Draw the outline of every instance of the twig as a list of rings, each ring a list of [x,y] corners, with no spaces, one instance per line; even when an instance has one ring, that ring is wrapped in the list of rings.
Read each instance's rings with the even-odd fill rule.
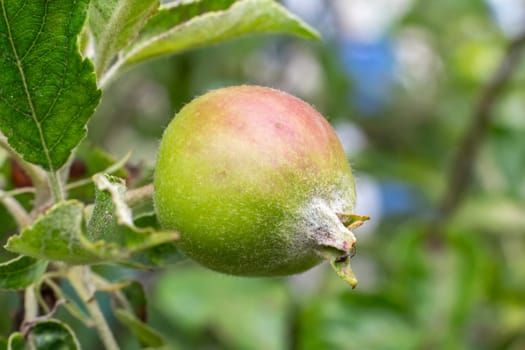
[[[24,298],[24,320],[22,324],[22,329],[21,329],[24,334],[28,334],[28,326],[32,324],[37,320],[38,316],[38,302],[36,298],[35,291],[35,285],[31,285],[25,289]],[[33,342],[30,342],[27,348],[30,350],[36,350],[36,347]]]
[[[38,315],[38,306],[36,297],[35,292],[34,285],[31,285],[25,289],[24,308],[25,312],[24,313],[24,321],[25,323],[33,321]]]
[[[47,181],[47,177],[45,171],[38,167],[24,160],[21,155],[12,148],[9,144],[5,135],[0,132],[0,147],[7,151],[11,157],[13,157],[32,180],[35,187],[40,187],[45,185]]]
[[[61,178],[60,173],[57,171],[51,171],[48,173],[49,181],[49,185],[54,202],[57,203],[61,201],[65,200],[65,196],[64,185]]]
[[[4,198],[17,196],[23,194],[31,193],[35,193],[35,188],[33,187],[22,187],[20,188],[19,188],[12,190],[0,192],[0,200],[3,200]]]
[[[129,190],[126,194],[125,200],[129,207],[135,207],[139,206],[144,203],[152,200],[153,195],[154,191],[154,187],[153,184],[148,184],[141,187],[135,189]]]
[[[98,172],[98,174],[112,174],[124,167],[131,156],[132,152],[128,152],[124,157],[102,171]],[[93,176],[73,182],[66,185],[66,189],[69,190],[73,189],[93,183]]]
[[[464,136],[454,160],[449,177],[447,189],[443,197],[439,207],[438,223],[444,222],[459,206],[465,194],[480,147],[489,129],[493,108],[504,89],[512,74],[519,65],[522,57],[525,46],[525,32],[511,41],[499,66],[481,92],[477,103],[473,111],[471,118],[471,125]]]
[[[24,160],[22,156],[10,146],[5,135],[0,132],[0,147],[6,150],[12,158],[14,158],[20,166],[32,180],[35,191],[34,210],[30,213],[34,218],[40,211],[40,210],[50,204],[50,190],[48,182],[48,175],[43,169]]]
[[[6,195],[7,192],[0,190],[0,201],[6,208],[11,215],[15,220],[20,228],[26,227],[31,224],[32,220],[30,216],[25,209],[17,200],[12,197]]]
[[[94,293],[92,277],[91,272],[88,266],[77,266],[71,268],[69,272],[69,280],[74,289],[86,307],[95,324],[97,330],[106,349],[107,350],[119,350],[119,347],[104,316],[96,299]]]
[[[115,283],[111,283],[102,277],[94,273],[93,272],[92,276],[94,284],[98,291],[102,291],[110,293],[113,300],[115,302],[120,306],[133,313],[133,310],[129,302],[124,294],[122,290],[131,284],[131,280],[127,280]]]
[[[82,322],[85,326],[90,327],[94,327],[94,322],[86,315],[80,309],[76,304],[76,303],[69,299],[62,291],[59,285],[52,280],[52,276],[47,276],[40,282],[47,285],[52,290],[56,297],[60,300],[65,300],[64,306],[73,317]]]
[[[62,299],[59,299],[55,304],[51,310],[50,310],[45,314],[41,316],[34,317],[31,321],[25,322],[23,326],[22,333],[26,334],[27,335],[37,323],[46,321],[50,319],[55,315],[58,310],[59,306],[66,303],[66,301]]]

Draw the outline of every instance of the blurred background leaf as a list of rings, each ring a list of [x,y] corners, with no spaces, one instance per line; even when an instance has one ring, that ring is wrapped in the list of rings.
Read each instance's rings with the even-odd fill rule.
[[[153,298],[153,312],[160,328],[177,344],[183,348],[191,348],[195,346],[203,348],[208,346],[233,349],[282,349],[288,345],[286,324],[288,313],[289,298],[283,285],[275,281],[262,279],[245,279],[222,275],[200,268],[191,268],[160,275]],[[176,299],[178,303],[172,303]]]

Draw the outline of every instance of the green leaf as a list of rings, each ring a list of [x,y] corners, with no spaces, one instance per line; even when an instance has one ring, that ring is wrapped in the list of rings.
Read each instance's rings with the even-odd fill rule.
[[[83,141],[77,149],[76,156],[84,162],[86,167],[86,176],[91,177],[97,173],[109,173],[116,176],[124,178],[128,177],[128,171],[124,168],[125,164],[131,155],[130,153],[119,159],[108,153],[102,149],[89,143],[88,141]],[[115,166],[117,164],[121,166],[119,170],[113,173],[108,172],[107,169]]]
[[[132,152],[130,152],[120,159],[116,159],[97,147],[92,147],[84,141],[76,150],[76,162],[82,166],[77,169],[81,170],[75,173],[75,163],[73,163],[69,178],[70,182],[65,186],[70,198],[78,199],[84,202],[93,202],[95,195],[95,189],[92,182],[92,176],[98,173],[106,173],[125,178],[129,176],[128,172],[125,166]]]
[[[168,259],[164,255],[167,251],[170,256],[180,257],[173,243],[179,236],[174,232],[156,232],[151,228],[139,228],[134,225],[131,209],[125,204],[125,194],[126,188],[122,179],[107,175],[94,175],[94,181],[97,188],[95,205],[87,229],[89,239],[93,241],[102,238],[106,241],[112,242],[122,246],[130,247],[137,246],[133,255],[126,260],[120,261],[132,266],[148,268],[158,266],[159,261]]]
[[[112,60],[119,51],[129,44],[132,39],[136,37],[150,15],[160,6],[160,0],[93,0],[90,2],[89,15],[89,22],[95,41],[95,69],[98,76],[101,76]]]
[[[284,284],[275,279],[251,278],[241,278],[224,275],[199,267],[192,267],[166,273],[160,276],[153,290],[155,294],[150,300],[152,304],[152,310],[164,323],[163,329],[169,331],[175,329],[180,330],[177,334],[181,341],[188,337],[205,340],[209,335],[209,331],[220,335],[220,344],[216,344],[219,348],[236,349],[290,349],[288,327],[290,319],[289,308],[291,300],[289,291]]]
[[[140,320],[134,315],[130,312],[123,309],[116,309],[115,314],[116,318],[124,325],[129,328],[134,335],[138,338],[140,342],[143,346],[154,347],[160,347],[165,345],[165,341],[159,333],[145,323]]]
[[[95,204],[87,226],[87,234],[90,241],[95,241],[98,239],[120,243],[127,238],[127,235],[121,233],[122,227],[134,227],[130,209],[124,201],[126,188],[123,180],[117,177],[108,175],[96,175],[93,177],[96,187],[96,191]]]
[[[448,290],[452,290],[451,306],[449,309],[449,321],[447,322],[450,328],[449,336],[453,338],[460,338],[462,334],[462,330],[468,325],[469,318],[479,305],[483,302],[481,296],[483,290],[486,286],[488,290],[493,289],[491,283],[486,283],[491,280],[491,259],[486,259],[490,254],[490,250],[486,248],[476,231],[471,232],[452,229],[447,238],[452,248],[450,251],[452,258],[449,263],[446,259],[440,259],[440,268],[452,267],[449,273],[445,273],[443,278],[437,277],[445,282],[448,276],[452,282],[446,284]]]
[[[140,33],[140,40],[143,41],[150,39],[163,33],[167,30],[188,21],[193,18],[203,15],[207,13],[226,10],[238,0],[196,0],[198,1],[186,2],[178,2],[162,7],[157,14],[150,19]]]
[[[368,295],[353,292],[351,296],[347,293],[343,293],[336,297],[319,297],[304,305],[299,314],[297,334],[298,347],[305,350],[322,349],[383,349],[388,350],[417,348],[422,342],[423,332],[418,332],[417,324],[412,321],[396,302],[387,296],[372,294]]]
[[[4,263],[0,264],[0,289],[23,289],[30,285],[45,272],[47,265],[46,261],[41,260],[26,256],[21,256]]]
[[[80,345],[72,329],[66,324],[57,320],[51,319],[43,322],[39,322],[32,328],[31,335],[37,350],[44,350],[67,349],[67,350],[80,349]]]
[[[134,225],[131,210],[127,205],[125,201],[125,196],[126,188],[123,180],[114,176],[98,174],[93,177],[97,189],[94,209],[87,226],[87,236],[92,242],[101,239],[107,242],[115,243],[121,246],[125,246],[130,248],[139,247],[140,250],[175,240],[179,236],[173,232],[155,233],[154,229],[146,228],[139,228]]]
[[[19,332],[15,332],[10,335],[8,339],[7,349],[10,350],[26,350],[25,341],[23,334]]]
[[[224,10],[222,6],[230,5],[231,1],[221,2],[211,9],[221,9],[220,11],[200,12],[193,9],[187,13],[189,6],[178,5],[161,10],[158,14],[153,17],[140,34],[138,39],[124,55],[123,62],[127,65],[133,64],[164,55],[173,54],[253,33],[270,33],[281,32],[293,34],[311,39],[318,38],[317,32],[276,2],[272,0],[240,0]],[[214,2],[210,0],[206,1],[202,0],[195,5],[205,9]],[[191,18],[191,14],[197,15]]]
[[[62,261],[72,264],[88,264],[115,261],[124,261],[137,251],[148,248],[152,245],[163,243],[167,240],[173,239],[173,235],[165,234],[159,234],[152,236],[142,235],[142,242],[136,239],[127,246],[123,246],[103,240],[92,242],[87,239],[85,234],[84,207],[79,201],[68,201],[57,204],[44,216],[37,220],[33,226],[24,230],[21,234],[10,238],[5,248],[11,251],[39,258]]]
[[[100,100],[100,92],[97,88],[91,61],[82,58],[78,48],[77,39],[85,21],[88,0],[36,0],[32,1],[18,0],[0,0],[0,129],[8,139],[9,144],[28,161],[40,165],[50,171],[58,170],[68,159],[72,150],[86,134],[85,125]]]
[[[525,204],[523,200],[511,198],[499,195],[478,194],[466,199],[465,202],[455,215],[452,222],[451,227],[460,228],[470,230],[475,230],[492,233],[498,236],[509,237],[513,235],[520,234],[525,231]]]
[[[34,225],[24,230],[20,235],[14,236],[9,239],[5,248],[11,251],[38,258],[57,261],[62,261],[72,264],[89,264],[114,261],[127,262],[132,256],[150,248],[174,240],[177,236],[173,233],[156,233],[148,229],[134,231],[128,227],[118,232],[123,236],[108,237],[110,241],[103,239],[99,239],[93,242],[88,239],[85,232],[84,207],[79,201],[68,201],[57,204],[47,214],[36,221]]]
[[[130,259],[125,262],[129,267],[143,269],[161,268],[175,265],[175,264],[188,259],[180,253],[174,242],[166,243],[154,246],[148,249],[133,255]]]
[[[152,268],[163,268],[174,265],[187,259],[187,258],[178,251],[175,242],[169,242],[164,244],[158,245],[133,256],[130,266],[137,268],[151,269]],[[153,201],[142,204],[142,206],[133,208],[134,224],[139,227],[151,227],[159,229],[160,225],[154,211]]]
[[[104,244],[95,245],[89,242],[83,233],[85,229],[84,214],[84,207],[82,203],[73,200],[60,203],[51,208],[45,215],[38,218],[32,226],[24,229],[21,234],[13,236],[9,239],[5,247],[8,250],[34,257],[43,259],[64,261],[73,264],[86,264],[103,260],[104,255],[112,256],[110,249],[102,250]]]
[[[44,215],[37,219],[32,226],[24,229],[21,234],[13,236],[9,239],[5,248],[11,251],[37,258],[62,261],[72,264],[90,264],[116,261],[124,263],[130,261],[135,254],[143,253],[149,249],[175,240],[178,236],[173,232],[157,232],[149,228],[138,228],[133,225],[129,210],[124,201],[125,186],[121,183],[113,184],[116,178],[110,176],[98,175],[93,178],[98,188],[96,201],[91,218],[87,224],[84,215],[85,208],[82,203],[74,200],[58,203]]]

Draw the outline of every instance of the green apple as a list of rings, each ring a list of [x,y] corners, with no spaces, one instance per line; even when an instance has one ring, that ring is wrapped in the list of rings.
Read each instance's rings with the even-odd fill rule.
[[[341,145],[332,127],[315,109],[303,101],[286,93],[270,88],[254,86],[235,86],[212,91],[195,99],[184,107],[169,124],[161,140],[154,179],[156,211],[162,227],[180,231],[179,248],[185,255],[208,268],[229,274],[245,276],[278,276],[302,272],[327,259],[341,277],[354,286],[357,282],[350,268],[349,261],[355,249],[356,240],[351,230],[368,218],[351,214],[355,203],[355,187],[351,169]]]

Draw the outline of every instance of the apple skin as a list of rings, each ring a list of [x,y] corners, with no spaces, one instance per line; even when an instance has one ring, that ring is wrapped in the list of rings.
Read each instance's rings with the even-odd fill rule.
[[[355,202],[355,186],[351,170],[342,147],[333,129],[320,113],[303,101],[279,90],[256,86],[235,86],[215,90],[195,99],[184,107],[169,124],[161,140],[154,179],[155,192],[154,197],[157,214],[162,227],[180,232],[179,249],[190,258],[211,269],[225,273],[243,276],[274,276],[294,274],[307,270],[323,260],[322,247],[333,248],[342,255],[355,245],[355,239],[342,223],[338,213],[351,213]]]

